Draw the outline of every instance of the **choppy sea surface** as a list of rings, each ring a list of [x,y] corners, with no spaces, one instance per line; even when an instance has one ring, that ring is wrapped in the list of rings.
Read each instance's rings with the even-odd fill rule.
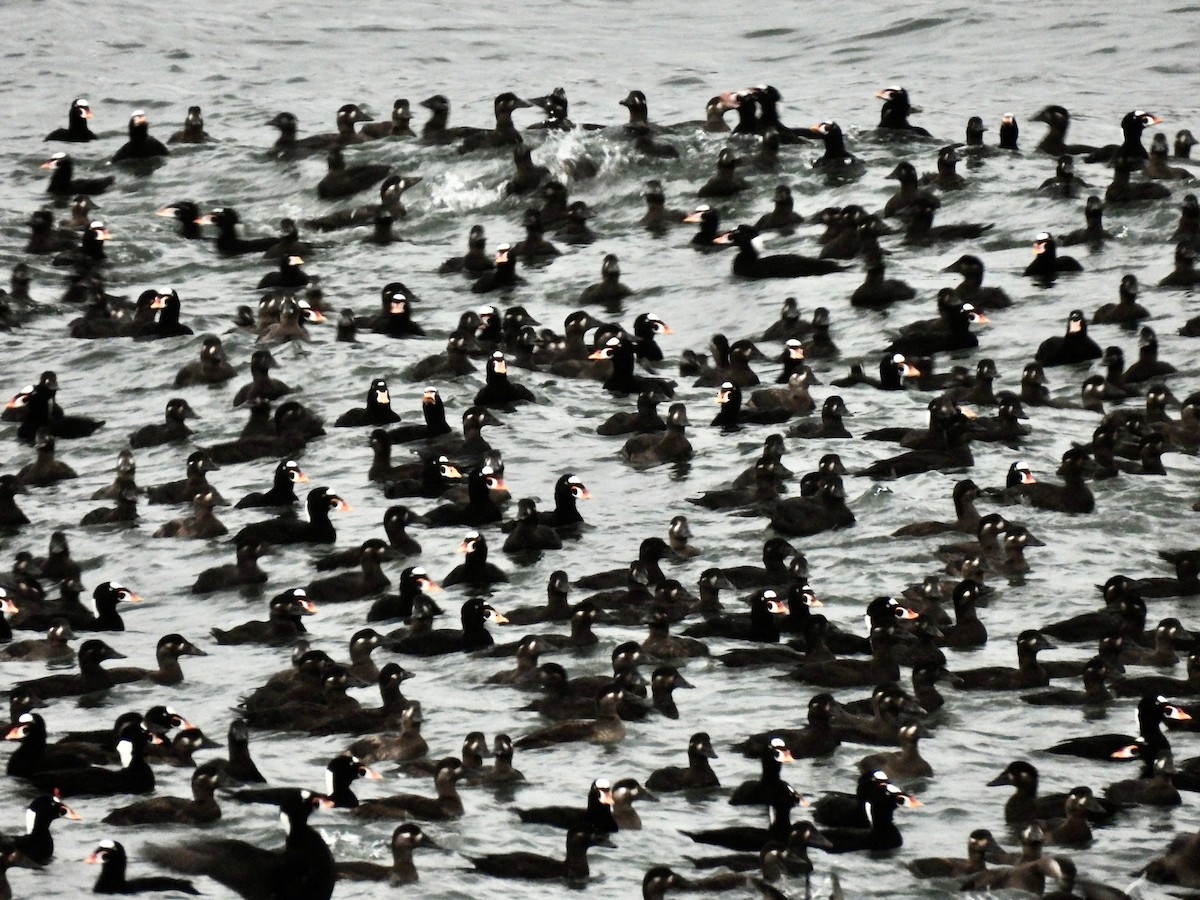
[[[775,185],[790,184],[808,224],[769,243],[770,252],[817,252],[816,210],[853,203],[880,210],[895,186],[885,177],[901,158],[932,172],[939,146],[961,140],[968,116],[982,115],[992,144],[1004,112],[1021,122],[1021,150],[960,167],[970,186],[945,198],[938,222],[995,222],[983,239],[913,250],[887,237],[889,274],[915,286],[918,298],[877,314],[849,307],[862,269],[790,282],[734,279],[728,253],[697,255],[685,225],[656,238],[638,227],[644,181],[659,178],[671,207],[690,208],[729,137],[681,127],[670,133],[678,161],[647,160],[606,132],[526,133],[536,160],[562,174],[562,161],[585,154],[600,164],[596,178],[567,186],[594,209],[595,244],[565,249],[551,265],[521,270],[526,283],[505,299],[557,329],[610,252],[618,254],[631,295],[622,309],[590,311],[629,324],[640,311],[657,311],[676,333],[661,339],[670,372],[684,348],[704,350],[712,333],[754,338],[776,319],[783,297],[830,308],[841,360],[815,362],[818,402],[853,360],[873,362],[891,330],[933,313],[936,290],[957,280],[940,270],[970,251],[1017,303],[981,331],[979,349],[939,360],[940,368],[994,358],[1001,388],[1014,390],[1039,341],[1062,331],[1067,312],[1115,301],[1121,275],[1136,273],[1178,398],[1200,386],[1194,345],[1176,330],[1198,310],[1194,294],[1154,287],[1171,269],[1181,183],[1170,200],[1107,209],[1106,226],[1117,235],[1102,251],[1074,248],[1085,272],[1043,289],[1022,276],[1034,234],[1082,227],[1083,198],[1056,200],[1036,191],[1055,161],[1033,149],[1043,130],[1031,117],[1049,102],[1072,109],[1074,141],[1119,143],[1121,115],[1137,107],[1157,113],[1167,134],[1198,125],[1195,6],[1146,2],[1133,11],[1108,4],[787,4],[547,2],[517,4],[212,2],[187,6],[128,1],[111,8],[50,1],[7,3],[0,73],[0,273],[25,260],[34,272],[32,316],[1,338],[0,391],[14,393],[49,367],[57,371],[63,408],[107,420],[93,437],[57,446],[81,477],[18,498],[32,524],[0,538],[0,557],[44,552],[51,530],[66,529],[87,586],[118,579],[147,598],[107,640],[136,664],[151,665],[157,637],[178,630],[210,653],[184,662],[187,681],[175,689],[123,686],[92,709],[61,699],[44,712],[53,733],[109,723],[122,711],[168,701],[222,742],[238,695],[287,665],[287,650],[216,646],[208,629],[264,616],[267,596],[310,581],[323,548],[287,547],[262,561],[271,577],[263,593],[190,595],[197,572],[233,556],[229,542],[152,540],[154,529],[185,510],[143,504],[137,528],[80,528],[132,429],[160,419],[167,399],[182,394],[197,412],[197,445],[235,438],[246,414],[230,406],[256,339],[231,321],[269,265],[254,258],[221,259],[209,243],[183,241],[153,210],[180,199],[238,208],[247,235],[270,235],[282,216],[304,219],[338,207],[315,196],[323,159],[275,160],[267,120],[284,109],[297,114],[302,135],[332,130],[337,107],[355,101],[385,119],[396,96],[417,102],[436,92],[451,98],[451,124],[489,125],[495,94],[540,95],[564,86],[575,122],[621,123],[628,90],[645,90],[655,123],[700,120],[711,95],[767,81],[780,89],[787,124],[836,119],[868,169],[859,182],[829,187],[811,168],[820,146],[784,147],[776,172],[747,172],[752,187],[719,206],[730,227],[768,212]],[[503,454],[511,492],[550,504],[554,479],[575,471],[593,493],[583,537],[527,566],[505,560],[492,533],[493,559],[512,574],[491,597],[498,609],[540,603],[554,568],[578,575],[625,564],[678,513],[688,513],[701,556],[666,570],[690,588],[704,568],[758,561],[767,521],[707,511],[684,502],[753,464],[769,428],[723,434],[708,426],[715,392],[679,378],[696,456],[684,469],[632,470],[594,426],[630,403],[593,383],[512,370],[541,400],[509,414],[487,436]],[[312,341],[275,347],[280,377],[329,420],[360,402],[371,377],[388,377],[395,406],[415,422],[422,385],[403,381],[403,369],[441,347],[461,312],[480,305],[464,280],[435,274],[441,260],[462,252],[470,225],[484,224],[491,245],[519,239],[524,200],[502,194],[512,164],[506,150],[465,155],[410,140],[377,140],[347,154],[421,177],[396,228],[405,241],[382,248],[361,242],[362,230],[317,237],[305,270],[321,277],[328,309],[376,310],[380,285],[402,279],[419,297],[425,340],[393,341],[363,333],[355,346],[334,342],[332,325],[311,327]],[[627,740],[609,749],[580,744],[516,755],[528,782],[510,802],[466,787],[464,818],[427,828],[444,849],[417,853],[421,879],[410,897],[562,896],[562,886],[493,881],[474,874],[463,856],[517,850],[561,854],[562,832],[519,824],[512,807],[581,802],[592,778],[640,777],[667,763],[683,764],[688,736],[708,730],[720,755],[713,765],[728,789],[759,771],[729,745],[762,728],[801,725],[812,689],[758,671],[693,660],[682,669],[697,690],[679,692],[680,719],[630,724]],[[912,786],[925,808],[897,813],[905,847],[887,857],[813,855],[818,895],[835,869],[848,897],[939,897],[954,887],[915,881],[902,864],[921,855],[963,856],[967,832],[983,826],[1015,845],[1002,820],[1006,790],[981,787],[1017,756],[1036,763],[1046,790],[1111,783],[1131,770],[1038,752],[1061,738],[1099,731],[1136,731],[1131,700],[1116,701],[1099,721],[1070,708],[1028,707],[1011,694],[945,691],[947,702],[921,746],[937,775]],[[1155,550],[1195,544],[1196,458],[1171,452],[1165,478],[1122,477],[1095,485],[1096,513],[1081,517],[1024,509],[1021,517],[1047,545],[1028,552],[1033,570],[1019,583],[1004,583],[982,615],[992,638],[983,649],[948,653],[950,669],[1011,663],[1018,631],[1099,606],[1095,587],[1113,574],[1168,575]],[[97,201],[109,230],[108,290],[133,297],[148,287],[175,287],[195,336],[147,343],[70,339],[63,270],[24,252],[28,216],[48,202],[41,161],[68,148],[83,175],[113,170],[117,184]],[[929,473],[879,485],[859,476],[845,479],[857,526],[799,541],[830,620],[861,631],[864,603],[938,571],[933,540],[896,541],[887,535],[906,521],[950,517],[949,491],[961,473]],[[467,731],[520,735],[541,724],[519,691],[480,683],[505,660],[402,659],[416,674],[404,692],[423,703],[432,755],[457,754]],[[641,807],[645,829],[591,854],[593,897],[634,897],[648,866],[667,863],[686,873],[693,846],[679,829],[763,821],[721,794],[700,802],[671,795]],[[187,841],[189,829],[107,829],[99,821],[116,800],[79,798],[82,822],[56,825],[57,858],[44,870],[11,872],[15,896],[67,896],[88,889],[95,871],[79,862],[102,837],[122,839],[138,875],[143,841]],[[1121,887],[1173,837],[1200,826],[1192,796],[1174,811],[1130,810],[1071,855],[1085,876]],[[303,468],[354,506],[336,520],[340,548],[376,535],[386,501],[366,476],[371,457],[364,429],[332,429],[303,452]],[[1071,442],[1089,441],[1098,416],[1076,409],[1030,409],[1031,436],[1021,449],[977,444],[973,479],[998,486],[1018,455],[1048,480]],[[150,175],[109,167],[133,109],[144,109],[163,140],[195,103],[218,144],[178,148]],[[273,783],[322,786],[324,765],[347,740],[255,732],[254,758]],[[855,434],[888,424],[923,425],[929,394],[843,390]],[[314,819],[338,859],[385,858],[392,824],[355,822],[333,811]],[[874,748],[846,743],[830,757],[791,766],[784,774],[804,794],[853,789],[857,760]],[[935,140],[891,143],[877,138],[878,89],[905,84]],[[196,356],[203,333],[219,334],[240,375],[224,387],[173,389],[174,372]],[[852,471],[894,451],[890,444],[791,440],[784,462],[800,473],[835,451]],[[317,644],[340,658],[370,602],[331,605],[307,622]],[[214,832],[273,846],[281,839],[274,813],[228,803]],[[87,145],[42,144],[77,95],[90,99],[100,140]],[[180,478],[190,447],[175,445],[137,452],[140,485]],[[426,569],[438,579],[457,563],[458,529],[416,529]],[[228,499],[267,486],[271,464],[228,465],[211,479]],[[606,671],[611,647],[644,631],[606,626],[595,653],[560,659],[573,675]],[[19,832],[30,790],[15,780],[0,781],[0,831]],[[482,382],[479,375],[437,384],[455,422]],[[1170,615],[1198,625],[1193,601],[1150,600],[1150,624]],[[1087,368],[1050,370],[1054,396],[1075,400]],[[4,425],[0,471],[13,472],[33,456]],[[1136,332],[1094,325],[1094,338],[1136,357]],[[159,769],[159,793],[186,795],[189,771]],[[389,775],[361,795],[433,788]],[[3,663],[0,685],[43,673],[35,666]],[[390,889],[341,883],[335,897],[381,897]],[[1076,171],[1102,194],[1110,171],[1081,163]],[[1200,744],[1187,733],[1173,735],[1177,760],[1196,755]],[[264,514],[220,509],[231,533]],[[451,620],[466,594],[458,587],[441,596]],[[1082,644],[1047,653],[1052,658],[1086,657]],[[732,139],[739,153],[756,153],[752,139]],[[205,895],[229,896],[218,884],[202,880]],[[518,127],[534,123],[536,110],[519,110]],[[776,364],[755,364],[770,383]]]

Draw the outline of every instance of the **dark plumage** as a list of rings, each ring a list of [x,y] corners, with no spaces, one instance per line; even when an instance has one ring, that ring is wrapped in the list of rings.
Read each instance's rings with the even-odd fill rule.
[[[732,244],[739,248],[732,265],[733,274],[741,277],[754,279],[773,278],[787,278],[823,275],[841,271],[843,267],[834,260],[810,258],[796,254],[783,254],[761,257],[754,241],[760,237],[759,229],[744,224],[731,231],[714,239],[715,244]]]
[[[323,839],[307,822],[310,813],[316,808],[333,806],[329,799],[306,791],[297,791],[280,805],[281,817],[288,833],[282,850],[266,850],[243,841],[225,838],[191,838],[183,843],[171,846],[147,845],[144,851],[148,858],[159,865],[186,874],[206,875],[223,884],[248,900],[329,900],[334,890],[336,872],[333,857]]]
[[[330,512],[334,510],[348,511],[349,507],[344,500],[325,487],[318,487],[310,491],[306,500],[308,522],[294,517],[280,517],[251,524],[240,530],[235,538],[238,543],[255,542],[265,545],[274,545],[310,542],[331,543],[336,542],[336,531],[329,517]]]
[[[134,878],[126,878],[127,853],[121,843],[106,839],[85,859],[85,863],[101,865],[101,871],[93,887],[93,893],[129,895],[142,893],[171,891],[195,895],[200,893],[188,880],[166,876],[145,876]]]
[[[168,147],[148,134],[149,122],[143,110],[137,110],[130,116],[128,131],[128,140],[112,155],[111,162],[127,162],[148,160],[169,155]]]

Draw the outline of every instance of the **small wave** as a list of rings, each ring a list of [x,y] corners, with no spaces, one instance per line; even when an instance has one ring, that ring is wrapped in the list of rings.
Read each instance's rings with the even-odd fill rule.
[[[893,27],[860,35],[857,37],[867,40],[872,40],[909,34],[946,24],[951,20],[944,18],[922,18],[900,23]]]
[[[750,39],[756,39],[787,36],[794,33],[796,29],[786,28],[768,28],[749,31],[743,37]]]

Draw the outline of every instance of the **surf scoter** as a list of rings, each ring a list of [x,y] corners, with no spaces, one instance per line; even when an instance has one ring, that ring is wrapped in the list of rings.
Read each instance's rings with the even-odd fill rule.
[[[311,489],[306,499],[306,507],[309,518],[307,522],[290,516],[271,519],[245,526],[236,536],[237,542],[255,541],[262,544],[271,545],[310,542],[335,543],[336,532],[329,518],[329,513],[334,510],[347,511],[351,508],[342,498],[334,494],[325,486]]]
[[[911,104],[906,89],[898,85],[890,85],[875,94],[876,98],[883,100],[878,128],[896,132],[902,132],[921,137],[931,137],[930,132],[923,127],[909,124],[908,115],[922,111]]]
[[[386,380],[379,378],[372,380],[367,392],[365,408],[356,408],[342,414],[334,423],[336,427],[376,426],[390,424],[400,421],[400,416],[391,408],[391,399]]]
[[[275,237],[244,238],[237,232],[241,221],[238,211],[232,207],[219,207],[196,219],[196,225],[211,225],[217,228],[218,236],[215,243],[219,253],[228,256],[246,255],[252,253],[261,253],[272,247],[276,241]]]
[[[191,838],[185,843],[169,846],[147,844],[143,852],[154,862],[172,870],[189,874],[207,875],[245,897],[274,895],[282,900],[329,900],[334,890],[336,871],[334,860],[323,838],[308,823],[309,814],[317,808],[330,808],[334,803],[326,797],[306,791],[295,791],[280,806],[280,813],[287,835],[283,850],[267,850],[240,840],[225,838]]]
[[[637,435],[627,440],[622,449],[622,455],[630,462],[639,465],[654,465],[686,459],[692,455],[692,445],[685,435],[685,429],[689,424],[684,404],[675,403],[670,407],[666,421],[667,427],[661,435],[656,433]]]
[[[35,460],[21,468],[16,474],[16,482],[23,486],[48,486],[62,480],[78,477],[75,469],[55,457],[56,441],[49,428],[38,428],[34,441],[36,455]]]
[[[94,117],[88,100],[84,98],[76,98],[71,103],[68,113],[68,124],[66,128],[55,129],[42,140],[47,141],[84,142],[94,140],[97,136],[90,130],[89,121]]]
[[[796,254],[781,254],[762,257],[754,241],[760,237],[759,229],[744,223],[732,231],[713,238],[715,244],[733,244],[739,249],[731,267],[734,274],[741,277],[757,279],[768,278],[787,278],[824,275],[843,270],[843,266],[832,260],[811,258]]]
[[[68,154],[59,152],[52,155],[49,160],[41,164],[40,168],[50,170],[52,174],[47,186],[47,193],[63,196],[85,195],[90,196],[104,193],[115,181],[114,176],[109,175],[96,178],[74,178],[74,162]]]
[[[866,168],[865,164],[846,150],[843,131],[835,121],[826,120],[814,126],[812,130],[824,141],[824,154],[813,162],[813,167],[825,175],[827,179],[838,181],[850,181],[861,177],[865,172]]]
[[[318,183],[316,190],[319,197],[323,199],[337,199],[349,196],[372,187],[390,174],[391,168],[388,164],[366,163],[347,166],[341,146],[333,146],[327,151],[327,173]]]
[[[1187,721],[1192,717],[1185,709],[1167,702],[1163,697],[1152,694],[1144,694],[1137,706],[1137,721],[1140,733],[1136,736],[1124,734],[1098,734],[1064,740],[1047,749],[1048,753],[1102,760],[1141,759],[1148,775],[1152,775],[1154,762],[1161,750],[1170,750],[1168,740],[1162,732],[1164,720]]]
[[[200,106],[194,105],[189,107],[181,129],[171,135],[167,143],[172,144],[182,143],[191,144],[214,143],[218,142],[205,131],[202,110]]]
[[[233,406],[239,406],[257,400],[273,401],[295,390],[281,381],[270,376],[269,370],[279,365],[269,349],[258,349],[251,354],[250,365],[251,382],[241,386],[235,394],[233,400]]]
[[[1083,271],[1082,265],[1071,256],[1058,256],[1054,237],[1048,232],[1040,232],[1035,238],[1033,246],[1034,260],[1024,269],[1024,275],[1044,280],[1053,280],[1058,273]]]
[[[1058,159],[1054,176],[1045,180],[1039,185],[1038,190],[1063,199],[1072,199],[1083,189],[1090,188],[1091,184],[1075,174],[1073,157],[1069,155],[1063,155]]]
[[[1157,283],[1161,287],[1190,289],[1194,285],[1200,282],[1200,274],[1195,267],[1195,262],[1200,250],[1188,243],[1181,241],[1176,246],[1174,253],[1174,269]],[[1194,320],[1190,320],[1180,332],[1188,334],[1195,328]]]
[[[1106,189],[1104,199],[1106,203],[1132,203],[1170,198],[1171,190],[1157,181],[1141,181],[1135,182],[1131,181],[1132,167],[1119,163],[1114,166],[1112,181]]]
[[[585,807],[581,809],[571,806],[551,806],[517,810],[523,823],[546,825],[563,829],[584,828],[600,834],[610,834],[621,830],[614,814],[615,801],[614,787],[607,779],[597,778],[590,784]]]
[[[898,279],[885,278],[886,268],[882,258],[867,258],[865,265],[866,276],[863,283],[856,288],[851,296],[850,301],[852,306],[874,308],[886,307],[892,303],[910,299],[916,296],[915,290],[906,283]]]
[[[170,152],[167,147],[148,133],[148,120],[143,110],[135,110],[129,119],[128,141],[117,150],[111,158],[111,163],[144,160],[167,156]]]
[[[687,747],[688,767],[669,766],[657,769],[647,779],[646,786],[652,790],[660,792],[693,791],[708,790],[720,787],[719,779],[713,771],[709,759],[718,758],[708,734],[704,732],[696,732],[689,740]]]
[[[1037,363],[1044,366],[1068,365],[1101,358],[1103,353],[1098,344],[1087,335],[1087,321],[1082,310],[1072,310],[1068,316],[1066,330],[1064,336],[1048,338],[1040,344],[1035,356]]]
[[[387,882],[392,885],[416,884],[420,880],[413,859],[413,852],[416,847],[439,848],[438,844],[421,830],[420,826],[414,823],[405,823],[396,827],[391,838],[392,864],[388,865],[365,861],[341,861],[336,864],[337,877],[341,880]]]
[[[136,449],[185,440],[194,432],[184,424],[184,419],[197,416],[184,398],[174,398],[167,402],[165,413],[165,423],[157,425],[147,425],[134,432],[129,438],[130,446]]]
[[[1157,124],[1161,124],[1163,120],[1155,114],[1138,109],[1126,113],[1122,118],[1120,124],[1124,141],[1119,145],[1113,144],[1093,150],[1086,158],[1087,163],[1107,163],[1122,168],[1140,168],[1148,158],[1148,153],[1142,142],[1145,129]]]
[[[494,639],[485,627],[488,621],[504,625],[508,619],[483,600],[476,598],[465,602],[460,611],[461,630],[442,629],[422,634],[412,634],[395,642],[392,648],[398,652],[421,656],[436,656],[450,653],[484,649],[493,645]]]
[[[1059,105],[1048,105],[1031,119],[1048,125],[1048,132],[1038,144],[1036,149],[1054,156],[1087,154],[1097,150],[1094,146],[1066,143],[1066,137],[1071,121],[1069,110]]]
[[[494,877],[544,881],[564,881],[570,884],[581,884],[586,882],[591,874],[587,860],[587,850],[594,846],[614,846],[606,834],[583,829],[572,829],[567,832],[565,860],[524,851],[514,851],[469,858],[478,871]]]
[[[759,851],[769,840],[786,841],[791,828],[790,819],[790,809],[800,804],[803,798],[785,783],[781,782],[772,793],[768,803],[768,827],[750,826],[745,825],[694,831],[682,830],[682,833],[698,843],[710,844],[738,851]]]

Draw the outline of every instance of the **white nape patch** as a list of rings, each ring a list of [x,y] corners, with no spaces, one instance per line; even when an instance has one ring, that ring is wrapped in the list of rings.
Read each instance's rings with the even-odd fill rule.
[[[26,830],[26,834],[31,834],[34,829],[37,816],[33,809],[27,808],[25,814]]]
[[[761,233],[752,238],[751,243],[755,250],[761,253],[768,239],[767,235]]]
[[[332,795],[335,789],[334,784],[333,772],[327,769],[325,773],[326,793]]]
[[[280,824],[286,835],[291,833],[291,823],[286,813],[280,810],[279,817]]]
[[[133,759],[133,745],[131,741],[127,740],[122,740],[117,745],[117,750],[122,768],[128,768]]]

